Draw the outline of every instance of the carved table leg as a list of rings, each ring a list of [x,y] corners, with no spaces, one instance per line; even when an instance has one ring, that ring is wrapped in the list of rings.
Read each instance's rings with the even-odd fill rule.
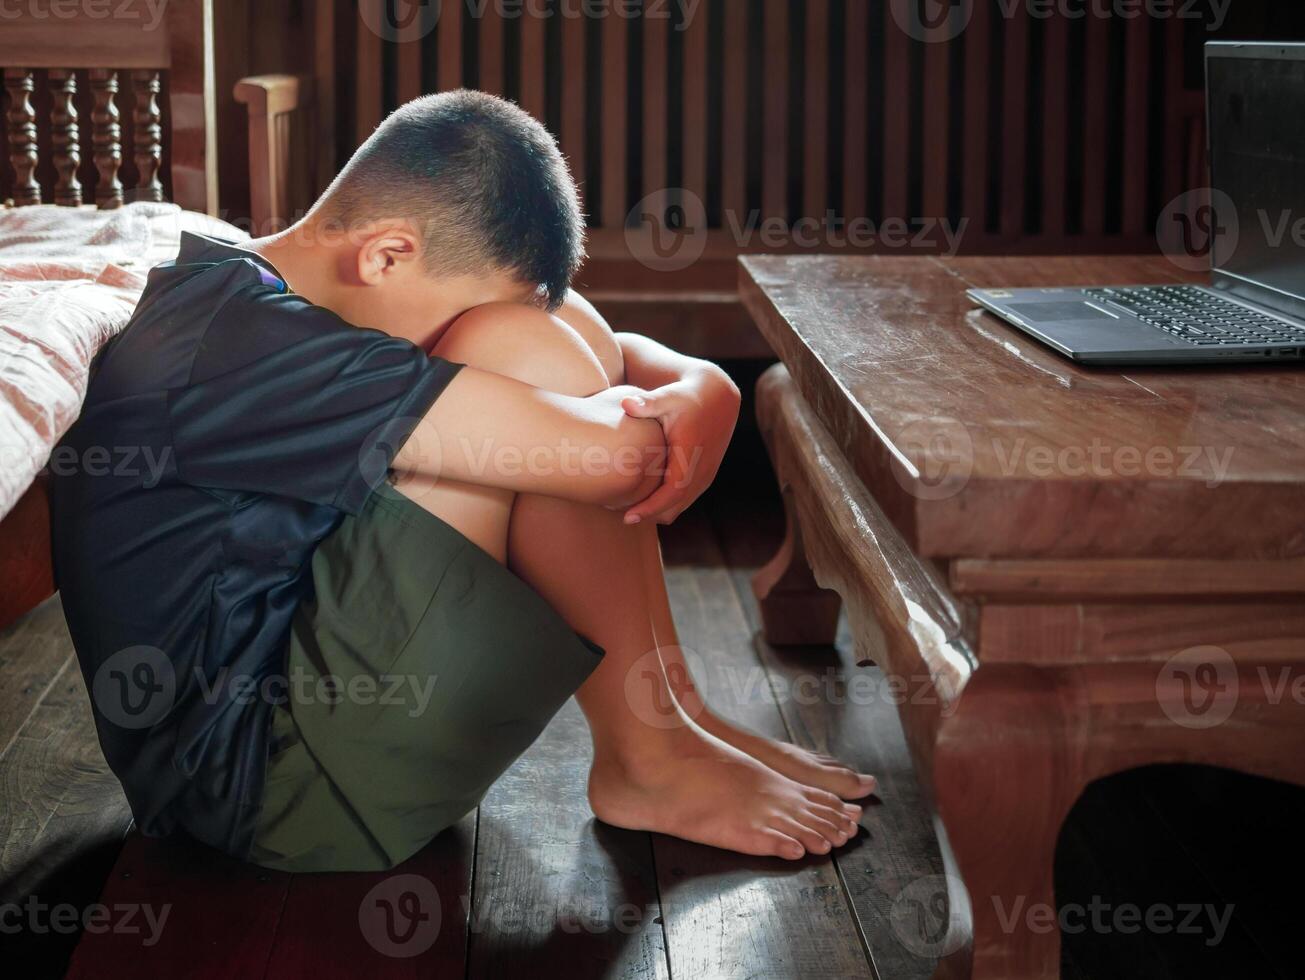
[[[837,593],[821,588],[816,582],[804,554],[800,527],[794,509],[791,491],[784,489],[782,493],[786,515],[785,537],[776,555],[753,576],[752,587],[759,603],[765,639],[772,645],[829,645],[834,642],[841,602]]]
[[[1001,672],[1001,681],[981,667],[962,695],[956,716],[948,720],[936,745],[932,774],[936,803],[970,899],[973,935],[971,948],[961,953],[969,962],[972,980],[1041,980],[1060,976],[1060,936],[1052,876],[1055,852],[1061,825],[1086,782],[1075,763],[1075,747],[1068,743],[1074,728],[1048,679],[1035,670],[1019,668]]]
[[[806,559],[802,543],[802,533],[791,490],[787,484],[785,474],[778,474],[784,504],[786,524],[785,537],[776,555],[753,576],[752,587],[759,603],[765,640],[774,645],[829,645],[834,642],[841,603],[838,593],[821,588],[815,580]],[[757,386],[757,411],[763,436],[769,449],[770,420],[788,375],[777,365],[761,377]],[[771,451],[772,463],[776,455]]]

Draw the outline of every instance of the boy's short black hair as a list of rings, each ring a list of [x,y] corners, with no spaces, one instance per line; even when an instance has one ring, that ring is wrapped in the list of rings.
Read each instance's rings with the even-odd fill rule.
[[[575,184],[553,138],[541,124],[513,103],[477,90],[457,90],[419,98],[395,110],[354,154],[324,196],[322,205],[329,218],[350,227],[374,219],[401,217],[413,221],[423,234],[425,259],[431,272],[461,274],[503,270],[538,288],[550,310],[561,304],[583,257],[583,222]]]

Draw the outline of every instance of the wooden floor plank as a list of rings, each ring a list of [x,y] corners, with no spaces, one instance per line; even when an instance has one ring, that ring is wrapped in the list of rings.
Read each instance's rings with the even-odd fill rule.
[[[59,597],[54,596],[0,633],[0,763],[18,731],[32,714],[55,678],[74,657]]]
[[[407,862],[386,873],[302,874],[291,876],[266,972],[266,978],[303,977],[315,980],[342,980],[367,975],[396,980],[404,978],[460,977],[464,974],[467,936],[467,904],[473,866],[476,817],[474,811]]]
[[[131,819],[121,788],[105,763],[92,725],[88,699],[70,645],[57,598],[35,610],[3,636],[4,662],[0,674],[9,694],[4,710],[24,714],[0,760],[0,904],[15,903],[38,911],[23,913],[17,930],[0,936],[6,969],[30,979],[62,976],[78,938],[79,927],[48,922],[48,908],[83,909],[96,901]],[[62,665],[48,680],[46,674],[56,662]]]
[[[745,857],[657,835],[653,844],[664,906],[672,976],[678,978],[784,977],[789,978],[861,978],[873,976],[835,865],[829,857],[813,857],[799,863]],[[766,675],[751,646],[750,629],[712,533],[701,511],[685,514],[672,533],[663,534],[668,584],[681,645],[690,650],[696,683],[707,701],[723,716],[761,734],[781,738],[787,736]]]
[[[932,975],[942,943],[942,920],[924,923],[924,938],[907,902],[917,893],[940,894],[946,885],[935,832],[917,782],[887,680],[877,666],[857,664],[845,628],[837,648],[774,648],[760,637],[760,618],[750,586],[751,574],[772,555],[783,532],[778,507],[734,497],[726,506],[713,507],[713,522],[721,538],[722,553],[759,656],[771,677],[792,742],[829,753],[877,777],[881,788],[862,814],[862,835],[835,853],[836,866],[856,911],[856,917],[880,977],[923,978]]]
[[[13,901],[33,892],[78,852],[105,840],[121,842],[132,818],[119,783],[104,762],[91,720],[83,679],[74,665],[68,665],[15,739],[0,768],[4,805],[0,810],[0,901]]]
[[[589,732],[576,702],[571,699],[527,753],[493,787],[481,806],[471,907],[468,978],[528,977],[625,978],[632,980],[664,980],[668,975],[662,919],[648,835],[609,827],[593,820],[585,791],[591,756]]]
[[[99,902],[110,909],[132,909],[132,928],[115,928],[93,933],[88,930],[76,950],[67,980],[176,980],[219,980],[232,977],[264,978],[290,877],[236,861],[209,849],[182,841],[151,839],[134,832],[128,837]]]

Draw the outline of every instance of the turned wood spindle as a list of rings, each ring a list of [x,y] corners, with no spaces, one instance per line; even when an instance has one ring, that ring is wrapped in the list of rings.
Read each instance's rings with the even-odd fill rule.
[[[51,139],[57,180],[54,192],[55,204],[63,206],[80,206],[83,202],[83,188],[77,174],[81,163],[79,120],[74,100],[77,89],[76,76],[72,70],[50,70],[49,85],[52,99],[51,120],[52,128]]]
[[[34,73],[30,70],[6,68],[4,72],[4,84],[11,100],[7,116],[9,152],[15,175],[13,198],[15,205],[37,205],[41,203],[41,189],[34,175],[39,161],[37,139],[36,113],[31,101],[31,96],[35,89]]]
[[[119,90],[118,73],[112,70],[96,69],[90,72],[90,81],[95,101],[92,116],[94,159],[99,177],[96,189],[96,204],[101,209],[116,209],[124,204],[123,186],[118,176],[122,161],[120,114],[115,100]]]
[[[134,158],[139,174],[136,199],[159,202],[163,200],[163,186],[159,178],[163,155],[161,113],[158,100],[160,89],[160,72],[149,70],[139,70],[132,73],[134,92]]]

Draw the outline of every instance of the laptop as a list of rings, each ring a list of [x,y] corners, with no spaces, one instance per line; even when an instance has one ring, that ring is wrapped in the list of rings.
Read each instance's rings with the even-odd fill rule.
[[[1110,365],[1189,364],[1305,359],[1305,43],[1210,42],[1205,45],[1208,149],[1213,192],[1204,214],[1195,215],[1194,228],[1209,234],[1213,285],[1104,286],[1091,288],[967,290],[974,301],[1079,363]]]

